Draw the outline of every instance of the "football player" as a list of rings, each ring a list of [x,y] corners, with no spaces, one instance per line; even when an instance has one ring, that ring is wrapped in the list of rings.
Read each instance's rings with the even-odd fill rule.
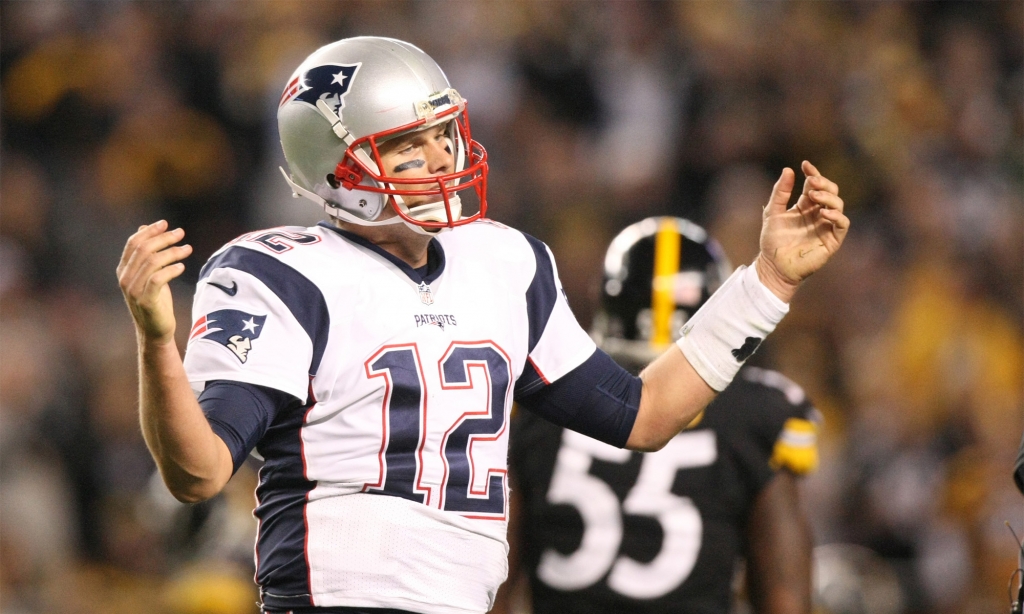
[[[645,454],[616,448],[551,424],[528,412],[518,412],[511,426],[510,471],[513,487],[510,563],[521,562],[500,594],[495,612],[510,612],[510,588],[526,577],[534,614],[577,612],[598,613],[724,613],[732,610],[734,572],[741,557],[746,559],[746,589],[756,613],[809,614],[811,606],[811,535],[800,505],[796,479],[816,466],[816,414],[800,387],[774,371],[744,366],[734,381],[684,430],[659,451]],[[729,275],[729,265],[718,244],[699,226],[678,217],[653,217],[626,227],[612,242],[606,254],[601,308],[595,319],[593,335],[599,346],[629,371],[637,372],[659,353]]]
[[[185,234],[162,221],[143,227],[128,240],[118,270],[119,282],[136,324],[140,355],[140,415],[144,437],[168,488],[181,501],[201,501],[218,493],[250,452],[264,458],[256,495],[256,576],[265,612],[486,612],[506,574],[508,416],[513,400],[558,424],[616,446],[649,451],[665,445],[728,383],[748,355],[782,318],[801,281],[822,266],[841,245],[849,225],[836,186],[805,161],[805,186],[793,208],[787,208],[796,174],[785,168],[765,207],[760,258],[730,278],[674,346],[636,378],[613,362],[578,325],[565,300],[551,253],[542,242],[486,218],[487,155],[472,137],[466,103],[433,60],[414,45],[392,39],[358,36],[321,47],[300,64],[285,86],[278,109],[278,125],[292,191],[322,207],[329,220],[309,228],[285,227],[247,233],[215,252],[199,273],[185,361],[172,343],[175,324],[168,281],[180,275],[190,247],[178,244]]]

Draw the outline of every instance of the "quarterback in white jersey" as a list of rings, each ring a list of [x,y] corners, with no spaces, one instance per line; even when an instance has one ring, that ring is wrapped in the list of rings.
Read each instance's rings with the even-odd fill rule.
[[[550,254],[541,242],[499,224],[480,220],[456,232],[442,234],[429,244],[436,266],[424,275],[368,241],[332,226],[277,229],[245,235],[216,253],[203,269],[194,304],[195,323],[184,364],[196,393],[218,380],[269,386],[299,400],[286,415],[260,417],[272,439],[254,448],[266,461],[256,512],[261,524],[257,544],[258,572],[267,605],[290,606],[315,604],[399,607],[415,611],[485,612],[494,589],[505,578],[508,423],[515,385],[557,380],[592,356],[596,346],[576,322],[562,294]],[[428,609],[431,599],[446,605]]]
[[[478,613],[488,611],[506,572],[508,417],[513,400],[549,421],[619,447],[650,451],[663,446],[713,399],[785,313],[800,282],[823,265],[840,246],[849,226],[837,188],[806,161],[804,189],[793,208],[787,206],[796,178],[785,168],[764,210],[761,254],[752,266],[734,275],[684,327],[680,341],[635,378],[598,349],[577,323],[565,300],[553,258],[542,242],[486,218],[487,153],[471,136],[466,104],[431,58],[409,43],[371,36],[334,42],[310,54],[287,83],[277,112],[288,172],[283,172],[294,193],[322,206],[330,221],[311,228],[284,227],[245,234],[216,252],[200,272],[185,360],[174,345],[175,318],[168,282],[181,274],[191,249],[164,221],[141,227],[128,241],[118,268],[119,283],[136,325],[140,356],[140,416],[144,438],[169,489],[181,501],[200,501],[218,494],[250,452],[264,459],[257,494],[256,576],[265,612],[318,614],[371,612]],[[464,196],[475,198],[476,212],[469,213]]]

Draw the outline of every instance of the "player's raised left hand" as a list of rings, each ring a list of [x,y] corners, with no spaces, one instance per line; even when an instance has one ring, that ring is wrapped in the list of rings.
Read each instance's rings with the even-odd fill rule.
[[[795,206],[787,208],[795,183],[795,172],[786,167],[775,185],[770,199],[763,212],[763,222],[760,240],[760,253],[756,261],[757,272],[762,282],[784,301],[789,302],[802,281],[821,268],[840,247],[851,224],[843,212],[844,204],[836,184],[823,176],[809,161],[803,161],[801,168],[806,177],[802,192]]]

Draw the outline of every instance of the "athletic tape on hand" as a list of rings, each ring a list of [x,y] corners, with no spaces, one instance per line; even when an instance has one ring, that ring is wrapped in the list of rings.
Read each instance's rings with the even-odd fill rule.
[[[677,343],[684,355],[697,372],[713,389],[720,391],[727,387],[741,366],[754,352],[767,335],[772,332],[789,310],[789,305],[780,299],[761,283],[754,267],[740,266],[685,325]]]

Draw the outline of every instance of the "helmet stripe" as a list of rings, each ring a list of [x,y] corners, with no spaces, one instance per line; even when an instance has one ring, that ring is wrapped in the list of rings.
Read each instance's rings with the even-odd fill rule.
[[[288,84],[283,91],[282,96],[279,102],[279,108],[294,97],[298,93],[301,86],[299,77],[294,77]]]
[[[670,323],[675,307],[673,288],[674,280],[680,265],[681,241],[675,218],[665,217],[660,221],[658,230],[655,236],[654,263],[654,277],[652,285],[652,327],[651,344],[657,347],[667,346],[671,341]]]

